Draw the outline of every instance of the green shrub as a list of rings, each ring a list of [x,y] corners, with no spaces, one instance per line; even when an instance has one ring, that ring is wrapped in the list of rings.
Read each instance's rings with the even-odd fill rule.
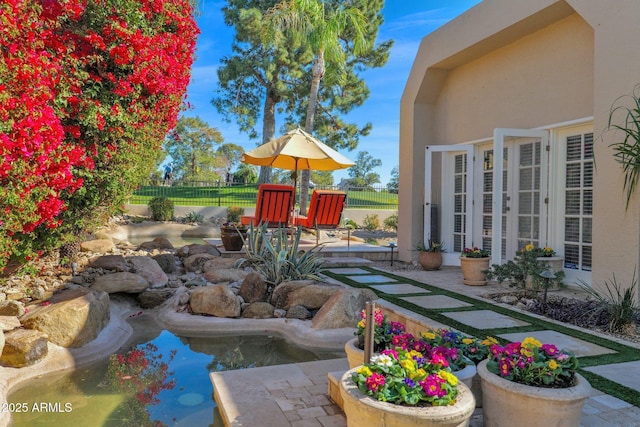
[[[151,199],[148,205],[151,213],[152,220],[157,221],[169,221],[173,219],[174,215],[174,203],[169,199],[165,197],[156,197]]]
[[[227,208],[226,215],[226,222],[233,223],[240,223],[240,218],[244,215],[245,211],[243,207],[235,206],[231,206]]]
[[[369,214],[364,217],[363,224],[363,228],[368,231],[373,231],[379,229],[380,229],[380,222],[379,218],[377,214]]]
[[[198,223],[203,222],[204,218],[202,214],[191,211],[184,218],[184,222],[187,223]]]
[[[269,288],[270,294],[276,286],[285,281],[298,280],[322,280],[320,274],[324,260],[318,255],[319,245],[305,252],[299,249],[299,242],[303,228],[299,228],[294,236],[288,235],[287,230],[283,228],[270,233],[266,225],[255,226],[251,225],[247,242],[245,249],[246,257],[235,262],[236,269],[248,264],[262,275]]]
[[[356,229],[358,229],[359,228],[356,222],[348,218],[344,218],[343,222],[345,228]]]
[[[385,229],[398,231],[398,214],[396,211],[395,213],[388,217],[384,219],[383,224]]]

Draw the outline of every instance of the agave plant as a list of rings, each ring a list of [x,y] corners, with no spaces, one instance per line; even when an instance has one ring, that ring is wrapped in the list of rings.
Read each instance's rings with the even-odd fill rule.
[[[255,227],[251,225],[245,251],[246,257],[236,260],[235,267],[239,268],[246,265],[250,266],[263,276],[265,281],[269,284],[271,290],[284,281],[295,280],[323,280],[320,276],[324,260],[317,254],[322,245],[318,245],[307,251],[300,250],[299,246],[302,230],[298,229],[292,237],[287,233],[287,229],[279,227],[276,231],[270,233],[265,223]]]

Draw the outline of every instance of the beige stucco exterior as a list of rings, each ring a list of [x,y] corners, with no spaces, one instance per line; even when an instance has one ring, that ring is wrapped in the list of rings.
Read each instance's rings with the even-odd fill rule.
[[[549,131],[552,145],[556,134],[574,123],[589,127],[593,133],[595,164],[593,189],[592,270],[589,274],[594,285],[610,278],[614,272],[619,282],[629,283],[640,261],[640,200],[636,194],[626,210],[621,167],[613,159],[610,144],[620,139],[614,132],[605,132],[611,107],[620,96],[631,93],[640,80],[640,56],[637,52],[637,42],[640,38],[640,2],[635,0],[596,1],[592,0],[486,0],[423,39],[416,57],[401,100],[400,135],[399,248],[400,260],[410,260],[418,255],[412,248],[425,237],[423,222],[425,198],[425,146],[459,144],[492,139],[494,128],[544,129]],[[552,234],[558,230],[558,216],[549,215],[548,232]],[[557,171],[565,166],[552,161],[549,166]]]

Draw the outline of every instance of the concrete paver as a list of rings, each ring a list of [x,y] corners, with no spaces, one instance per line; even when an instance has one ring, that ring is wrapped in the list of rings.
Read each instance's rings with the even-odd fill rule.
[[[443,295],[435,295],[431,296],[425,296],[403,297],[402,299],[406,301],[428,309],[447,308],[456,308],[469,307],[472,305],[465,302]]]
[[[395,294],[393,295],[406,294],[429,293],[431,292],[417,286],[406,283],[400,283],[396,284],[370,285],[370,287],[377,290],[381,291],[387,294]]]
[[[625,386],[636,390],[640,390],[640,361],[633,361],[631,362],[627,362],[596,366],[586,368],[584,369],[610,379]]]
[[[443,315],[467,325],[473,326],[479,329],[489,329],[513,327],[524,326],[530,325],[529,323],[489,310],[472,310],[474,311],[454,312],[448,312],[442,313]]]
[[[589,342],[554,331],[545,330],[533,331],[521,333],[501,334],[499,336],[513,342],[522,340],[527,337],[534,337],[543,343],[554,343],[558,348],[568,350],[574,353],[577,357],[616,353],[615,351]]]

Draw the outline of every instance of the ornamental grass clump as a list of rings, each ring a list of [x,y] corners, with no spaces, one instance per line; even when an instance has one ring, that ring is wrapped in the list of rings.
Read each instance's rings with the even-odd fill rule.
[[[361,393],[383,402],[401,405],[416,406],[442,406],[454,404],[458,393],[458,380],[437,356],[433,357],[414,350],[383,350],[380,354],[373,357],[370,363],[360,366],[352,376],[352,380],[357,386]]]
[[[575,382],[575,374],[578,367],[578,361],[574,354],[565,350],[559,350],[554,344],[543,344],[535,338],[527,337],[521,342],[513,342],[504,346],[494,345],[490,349],[491,355],[487,365],[487,370],[501,377],[514,382],[530,386],[548,388],[567,388],[573,386]]]

